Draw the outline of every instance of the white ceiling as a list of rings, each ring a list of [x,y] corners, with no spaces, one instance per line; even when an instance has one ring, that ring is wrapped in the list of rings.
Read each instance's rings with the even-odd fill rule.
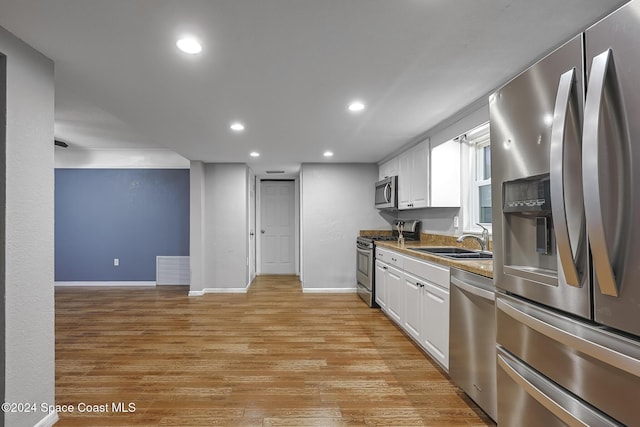
[[[69,142],[71,148],[165,147],[189,159],[213,162],[246,162],[259,174],[270,168],[295,172],[303,162],[377,162],[498,87],[536,59],[626,1],[614,0],[151,0],[0,0],[0,24],[56,62],[56,138]],[[175,39],[188,32],[201,39],[204,51],[195,57],[176,50]],[[357,116],[346,112],[347,103],[358,97],[369,107]],[[242,120],[247,126],[245,133],[231,133],[228,125],[234,120]],[[328,161],[321,154],[331,149],[336,155]],[[258,160],[248,157],[253,149],[262,153]]]

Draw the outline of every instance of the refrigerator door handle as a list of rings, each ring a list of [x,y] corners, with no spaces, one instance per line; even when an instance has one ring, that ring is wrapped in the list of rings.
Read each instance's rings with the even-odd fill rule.
[[[612,64],[612,50],[609,49],[593,58],[584,110],[583,151],[582,161],[583,167],[583,187],[587,227],[593,259],[593,263],[598,284],[601,294],[617,297],[619,293],[619,289],[613,269],[612,260],[605,229],[600,181],[599,154],[599,139],[602,105],[605,100],[605,89],[608,71]],[[614,239],[614,245],[618,243]]]
[[[572,244],[568,226],[565,199],[565,173],[564,168],[565,146],[565,137],[570,113],[577,113],[577,107],[570,105],[574,99],[575,69],[572,69],[561,75],[557,92],[551,133],[550,156],[550,188],[552,213],[558,253],[567,284],[576,287],[580,287],[581,281],[576,266],[572,249]]]
[[[551,323],[551,319],[546,320],[542,320],[529,313],[525,313],[510,303],[497,297],[496,304],[497,310],[502,312],[522,324],[523,324],[539,333],[608,365],[613,366],[637,377],[640,377],[640,360],[595,342],[590,341],[580,336],[573,334],[562,325],[555,325]]]

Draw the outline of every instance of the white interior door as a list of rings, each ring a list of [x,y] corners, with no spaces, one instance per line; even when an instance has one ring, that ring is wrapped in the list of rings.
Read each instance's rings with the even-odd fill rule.
[[[294,236],[295,230],[294,199],[295,186],[293,181],[272,181],[262,180],[260,189],[261,199],[261,272],[265,274],[295,274]]]

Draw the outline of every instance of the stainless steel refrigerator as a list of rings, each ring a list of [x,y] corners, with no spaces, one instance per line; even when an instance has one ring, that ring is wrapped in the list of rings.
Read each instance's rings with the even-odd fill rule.
[[[507,426],[618,425],[640,426],[640,0],[633,1],[586,30],[505,85],[490,97],[494,258],[494,279],[496,287],[498,402],[498,424]]]

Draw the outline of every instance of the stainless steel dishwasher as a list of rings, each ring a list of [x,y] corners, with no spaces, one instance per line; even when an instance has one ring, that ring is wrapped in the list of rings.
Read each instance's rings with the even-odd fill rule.
[[[454,383],[463,389],[471,399],[475,401],[493,420],[497,420],[496,347],[495,291],[492,279],[451,267],[450,280],[450,338],[449,343],[450,357],[449,374]]]

